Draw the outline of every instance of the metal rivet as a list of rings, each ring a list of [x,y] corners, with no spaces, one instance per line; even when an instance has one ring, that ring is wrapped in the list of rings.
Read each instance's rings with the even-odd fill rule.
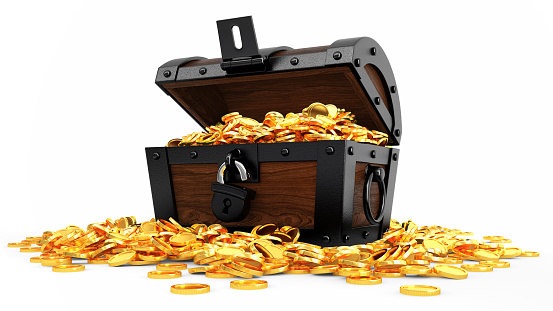
[[[288,156],[289,154],[289,149],[285,148],[284,147],[281,151],[281,155],[284,156]]]
[[[392,93],[396,93],[397,91],[397,87],[395,86],[391,86],[391,88],[390,88]]]
[[[202,76],[203,75],[207,73],[207,69],[205,67],[201,67],[199,70],[199,72]]]
[[[190,153],[190,157],[193,159],[197,158],[198,154],[196,151],[191,151]]]
[[[401,135],[401,130],[400,129],[396,129],[394,132],[394,134],[397,138],[398,137]]]
[[[364,231],[362,236],[365,240],[366,239],[369,237],[370,233],[368,231]]]
[[[295,66],[296,65],[299,63],[299,59],[297,57],[293,57],[290,61],[291,65]]]
[[[376,55],[376,53],[377,51],[375,47],[374,47],[370,49],[370,54],[372,55]]]
[[[171,72],[170,70],[166,70],[163,72],[163,76],[167,78],[169,78],[171,76]]]
[[[160,154],[156,152],[152,154],[152,156],[154,160],[156,160],[160,159]]]
[[[328,244],[331,240],[332,239],[328,236],[323,236],[322,239],[323,243]]]
[[[350,235],[345,234],[343,238],[344,242],[348,242],[350,239]]]
[[[377,97],[375,99],[375,104],[378,105],[380,104],[380,99],[381,98]]]
[[[370,155],[372,158],[376,158],[376,151],[374,150],[372,151],[371,151]]]
[[[393,153],[392,159],[395,161],[399,160],[398,159],[398,155],[396,152],[394,155]]]
[[[328,155],[332,155],[334,152],[334,148],[330,146],[325,149],[327,150],[325,150]]]
[[[348,154],[353,155],[354,155],[354,148],[353,147],[349,147],[348,150]]]
[[[333,53],[333,57],[336,61],[337,60],[341,59],[342,55],[342,53],[338,51],[337,51]]]
[[[354,61],[354,65],[357,67],[360,67],[361,63],[361,62],[360,58],[356,58]]]

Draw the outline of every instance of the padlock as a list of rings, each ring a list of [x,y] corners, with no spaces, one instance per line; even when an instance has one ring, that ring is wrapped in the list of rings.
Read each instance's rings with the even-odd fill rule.
[[[217,176],[217,182],[212,184],[211,189],[214,193],[212,200],[212,212],[218,219],[224,222],[235,222],[243,220],[248,215],[250,208],[250,201],[255,197],[255,191],[247,188],[229,184],[224,184],[224,172],[225,174],[227,164],[223,163],[220,167]],[[248,179],[248,174],[243,164],[238,161],[233,161],[240,174],[241,181],[244,181]]]

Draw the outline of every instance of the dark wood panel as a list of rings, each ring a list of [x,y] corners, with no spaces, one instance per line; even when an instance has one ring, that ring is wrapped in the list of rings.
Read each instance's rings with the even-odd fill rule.
[[[365,181],[365,170],[367,163],[356,162],[355,179],[354,200],[353,211],[352,228],[354,228],[371,225],[366,218],[364,211],[363,202],[363,189]],[[377,215],[378,210],[380,202],[380,193],[378,185],[376,182],[371,183],[370,198],[371,210],[373,215]],[[371,164],[371,165],[380,167],[386,170],[386,167],[382,165]]]
[[[279,226],[287,225],[302,228],[314,228],[316,176],[316,168],[317,164],[314,160],[305,162],[274,162],[260,163],[260,183],[236,183],[256,191],[256,197],[252,201],[249,215],[240,223],[232,222],[222,222],[214,216],[211,210],[211,202],[213,194],[211,190],[211,183],[216,181],[216,176],[218,168],[218,164],[182,164],[170,166],[174,191],[175,201],[179,222],[188,225],[196,223],[202,223],[209,224],[218,223],[228,226],[252,226],[269,223],[273,223]]]
[[[190,112],[205,126],[213,125],[223,115],[229,112],[237,111],[246,116],[262,122],[267,111],[278,111],[284,114],[291,112],[299,112],[304,108],[317,101],[326,104],[332,104],[353,112],[356,116],[359,124],[373,130],[387,132],[386,127],[382,123],[378,114],[368,99],[351,70],[346,66],[324,68],[234,77],[188,81],[163,85],[179,101],[183,108]]]
[[[390,113],[391,113],[389,105],[389,101],[392,101],[389,97],[389,90],[387,85],[379,69],[372,65],[368,64],[364,66],[364,68],[376,89],[381,99]]]

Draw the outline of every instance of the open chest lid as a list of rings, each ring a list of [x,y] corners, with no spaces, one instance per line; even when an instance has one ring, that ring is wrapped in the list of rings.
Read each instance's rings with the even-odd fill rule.
[[[334,105],[354,114],[359,125],[388,134],[389,138],[388,145],[399,145],[402,133],[399,98],[396,84],[391,67],[383,50],[377,42],[367,37],[338,40],[328,46],[299,49],[284,47],[258,49],[252,18],[248,17],[217,21],[222,58],[212,59],[193,57],[172,60],[159,67],[156,78],[156,84],[204,128],[217,123],[223,115],[235,111],[247,117],[262,121],[268,111],[277,111],[285,114],[289,112],[300,112],[314,102]],[[242,45],[240,49],[236,48],[233,27],[238,27]]]

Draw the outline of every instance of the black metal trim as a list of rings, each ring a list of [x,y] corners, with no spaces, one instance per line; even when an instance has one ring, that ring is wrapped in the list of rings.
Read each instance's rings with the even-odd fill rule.
[[[173,188],[171,178],[166,151],[166,148],[162,147],[157,147],[155,148],[146,148],[146,153],[149,176],[155,215],[156,219],[168,219],[171,217],[178,220],[175,206]]]
[[[380,225],[380,231],[379,235],[382,236],[382,234],[388,230],[391,218],[392,207],[393,203],[393,199],[396,181],[397,175],[396,177],[399,157],[399,149],[394,149],[390,148],[389,159],[389,164],[386,173],[385,183],[387,187],[386,199],[386,203],[383,211],[384,215],[383,219]]]
[[[339,64],[350,64],[353,71],[357,73],[367,95],[374,107],[379,113],[380,116],[389,129],[391,145],[399,145],[401,138],[401,115],[400,110],[399,95],[397,91],[397,86],[391,66],[386,55],[380,45],[374,39],[367,37],[354,38],[338,40],[331,44],[327,51],[327,55],[326,62],[327,66]],[[375,98],[380,97],[364,68],[367,64],[375,66],[380,72],[385,80],[386,88],[386,93],[392,111],[388,111],[384,105],[376,105]],[[333,56],[335,52],[340,52],[343,56],[339,59],[335,59]],[[394,85],[394,90],[393,94],[389,88]],[[400,135],[394,135],[398,129]]]
[[[322,244],[324,235],[330,237],[330,244],[335,245],[344,245],[341,236],[344,216],[343,213],[345,206],[344,198],[348,188],[353,185],[345,180],[345,167],[346,141],[319,141],[317,148],[318,162],[317,160],[316,189],[314,225],[314,233],[319,235],[315,239],[315,244]],[[328,155],[326,151],[328,147],[334,148],[334,153]]]
[[[227,180],[229,183],[238,182],[252,183],[259,182],[259,177],[258,144],[231,144],[227,145],[203,146],[166,147],[168,162],[169,165],[180,164],[221,164],[225,161],[227,154],[236,149],[240,149],[240,157],[237,158],[246,168],[250,175],[250,179],[246,181],[241,181],[239,174],[235,173],[227,174]],[[190,155],[194,152],[194,158]],[[216,177],[214,174],[214,181],[216,181]]]

